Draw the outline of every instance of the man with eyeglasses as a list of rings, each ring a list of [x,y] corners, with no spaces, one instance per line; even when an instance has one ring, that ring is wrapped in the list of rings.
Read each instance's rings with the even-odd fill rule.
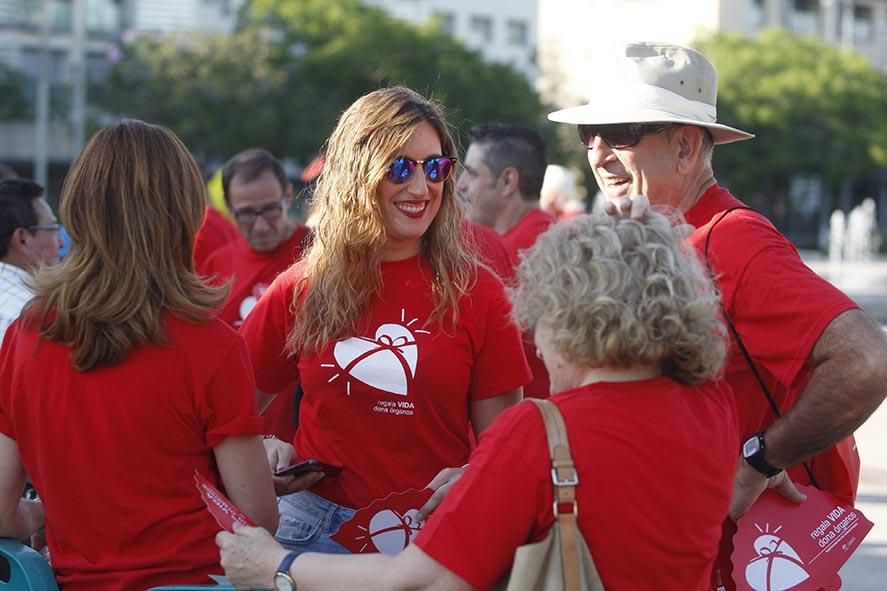
[[[0,340],[8,327],[20,314],[24,306],[33,295],[27,285],[28,275],[40,266],[57,264],[60,260],[59,251],[63,244],[60,235],[61,227],[44,197],[44,187],[28,179],[12,178],[0,181]]]
[[[274,156],[264,149],[250,149],[234,155],[223,167],[222,180],[224,199],[233,216],[241,238],[213,252],[203,265],[202,272],[220,282],[232,280],[230,297],[219,313],[219,318],[235,328],[239,327],[267,288],[279,274],[301,257],[310,235],[308,228],[294,220],[289,211],[293,196],[292,186],[285,173],[283,166]],[[287,440],[292,438],[294,426],[293,388],[287,388],[285,395],[278,396],[264,414],[265,432]]]
[[[852,504],[858,486],[859,460],[852,434],[884,400],[887,381],[887,340],[879,327],[851,299],[806,268],[793,245],[763,216],[749,209],[716,181],[710,161],[714,146],[753,138],[751,134],[716,122],[717,73],[711,63],[695,50],[670,44],[632,43],[620,45],[596,74],[589,104],[550,113],[550,120],[576,124],[595,177],[613,215],[641,216],[648,206],[679,212],[693,228],[689,240],[716,281],[733,350],[724,378],[735,394],[742,441],[736,441],[739,458],[729,516],[737,520],[768,487],[796,503],[804,499],[792,483],[813,484]],[[727,521],[720,555],[712,584],[732,588],[729,556],[733,526]]]

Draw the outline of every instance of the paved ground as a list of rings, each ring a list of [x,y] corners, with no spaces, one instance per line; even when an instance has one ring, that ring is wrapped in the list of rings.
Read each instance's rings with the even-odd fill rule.
[[[883,405],[857,432],[857,443],[863,466],[857,506],[875,525],[863,542],[861,547],[844,566],[840,573],[844,583],[842,588],[851,591],[887,591],[887,405]]]
[[[864,541],[861,548],[851,557],[840,573],[844,583],[842,589],[849,591],[887,591],[887,404],[883,404],[857,432],[856,437],[862,464],[862,471],[857,506],[875,525]],[[887,260],[882,259],[865,263],[843,264],[831,264],[813,255],[806,255],[805,259],[813,269],[849,294],[887,329]]]

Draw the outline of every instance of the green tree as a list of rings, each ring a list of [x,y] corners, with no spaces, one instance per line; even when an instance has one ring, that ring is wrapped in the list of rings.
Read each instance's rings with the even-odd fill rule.
[[[4,64],[0,63],[0,120],[18,120],[28,118],[30,115],[29,105],[24,92],[25,80],[23,75],[17,71]]]
[[[220,36],[180,35],[165,37],[142,37],[124,46],[121,59],[111,70],[107,79],[94,85],[91,92],[96,102],[105,110],[124,116],[136,117],[172,128],[197,155],[210,162],[217,162],[247,146],[260,145],[279,152],[285,145],[280,136],[281,95],[286,73],[272,69],[269,57],[272,47],[258,30],[244,30],[231,37]]]
[[[879,168],[887,167],[887,81],[864,57],[809,37],[799,37],[780,30],[763,33],[757,40],[722,33],[704,40],[696,45],[715,64],[719,74],[718,120],[757,134],[755,139],[719,148],[715,153],[714,163],[716,172],[727,180],[739,195],[751,200],[757,193],[761,205],[781,201],[788,210],[791,206],[785,199],[794,174],[822,175],[827,211],[837,204],[837,194],[853,180],[876,174]]]
[[[442,33],[435,23],[416,28],[355,0],[254,0],[243,8],[239,30],[231,37],[193,35],[140,39],[126,46],[103,88],[95,89],[99,104],[111,111],[171,126],[196,153],[209,161],[219,161],[248,146],[258,145],[305,162],[320,149],[342,111],[361,94],[386,85],[405,84],[445,104],[449,119],[462,134],[473,123],[493,119],[511,120],[539,126],[550,133],[539,99],[528,80],[506,65],[485,63],[479,55]]]
[[[492,119],[510,120],[535,125],[544,124],[544,110],[529,80],[506,65],[486,63],[478,52],[471,51],[442,32],[436,23],[417,27],[391,17],[380,9],[368,6],[356,0],[303,0],[296,2],[281,0],[253,0],[243,12],[245,26],[268,27],[280,41],[279,47],[287,49],[280,57],[279,67],[286,67],[293,53],[304,56],[297,74],[290,79],[294,101],[309,101],[315,109],[306,113],[306,123],[316,122],[319,115],[326,125],[325,137],[341,111],[359,96],[371,89],[397,84],[406,85],[446,105],[452,122],[463,133],[471,124]]]

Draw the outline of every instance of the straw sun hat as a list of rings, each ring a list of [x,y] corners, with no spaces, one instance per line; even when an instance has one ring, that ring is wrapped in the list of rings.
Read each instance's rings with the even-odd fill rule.
[[[588,104],[556,111],[547,116],[552,121],[576,124],[594,125],[665,122],[700,126],[709,130],[716,145],[754,138],[754,135],[716,122],[717,74],[712,64],[697,51],[674,44],[642,42],[621,44],[602,69],[595,72],[594,84]]]

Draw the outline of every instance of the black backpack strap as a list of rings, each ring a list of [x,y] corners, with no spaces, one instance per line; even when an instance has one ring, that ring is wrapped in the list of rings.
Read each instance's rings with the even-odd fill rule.
[[[773,413],[777,418],[782,416],[781,410],[759,372],[753,359],[740,336],[722,301],[720,305],[723,317],[743,357],[754,376]],[[727,215],[736,210],[744,210],[755,211],[747,206],[737,206],[724,210],[709,228],[704,245],[704,260],[709,277],[716,289],[720,291],[709,257],[709,249],[712,231]],[[811,482],[816,488],[820,488],[810,468],[806,462],[801,462]]]

